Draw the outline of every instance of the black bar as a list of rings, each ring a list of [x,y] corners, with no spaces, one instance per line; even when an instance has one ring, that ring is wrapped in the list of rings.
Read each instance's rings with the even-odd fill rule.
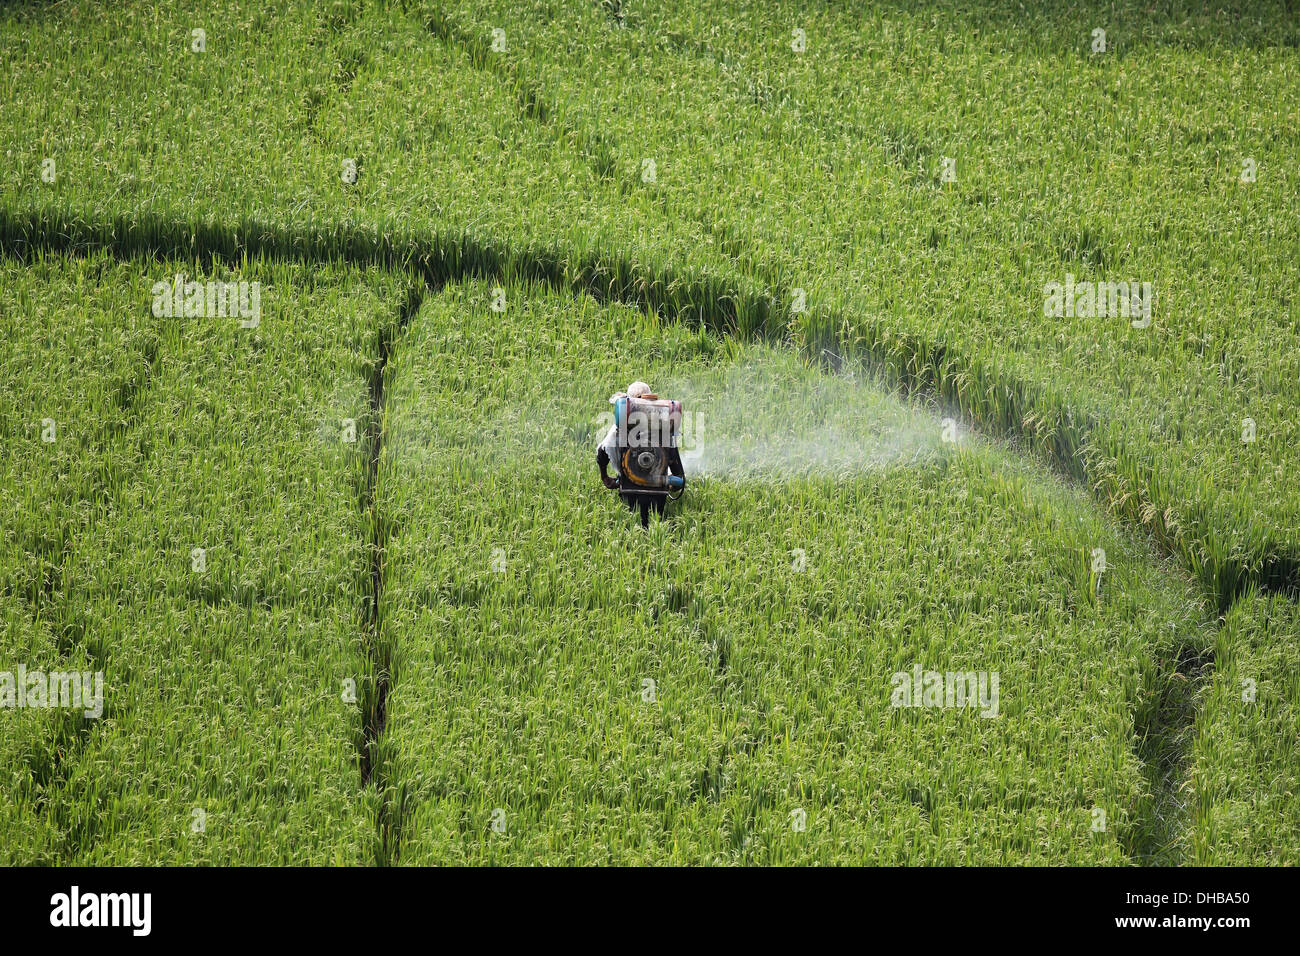
[[[334,949],[349,942],[389,945],[411,937],[447,945],[459,937],[472,944],[495,940],[503,933],[533,934],[533,946],[551,937],[664,944],[708,913],[708,924],[725,934],[729,947],[754,934],[761,939],[779,924],[808,942],[822,936],[881,942],[901,938],[941,946],[1105,940],[1170,941],[1180,945],[1194,936],[1230,946],[1250,940],[1258,930],[1277,938],[1293,925],[1296,870],[977,869],[685,870],[477,870],[473,871],[294,869],[67,869],[1,870],[0,914],[8,943],[34,934],[85,943],[101,937],[126,944],[197,941],[206,947],[227,942],[319,942]],[[69,901],[75,885],[82,905],[93,894],[149,893],[148,936],[131,927],[52,927],[62,893]],[[1151,925],[1119,925],[1133,918],[1152,921]],[[1208,917],[1210,926],[1188,925]]]

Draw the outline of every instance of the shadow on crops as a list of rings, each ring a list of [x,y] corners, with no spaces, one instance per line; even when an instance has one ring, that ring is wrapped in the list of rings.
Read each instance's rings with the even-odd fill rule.
[[[206,269],[246,258],[370,266],[412,272],[435,290],[450,280],[497,278],[507,282],[539,283],[591,295],[600,303],[622,302],[669,319],[700,320],[711,332],[775,340],[785,336],[788,317],[778,304],[789,300],[789,290],[742,287],[725,277],[687,273],[617,255],[587,254],[579,257],[554,248],[522,247],[456,230],[428,233],[402,233],[341,223],[321,228],[288,227],[249,219],[232,226],[203,222],[174,222],[155,215],[120,216],[96,224],[55,212],[19,214],[0,210],[0,253],[25,260],[38,250],[81,256],[101,250],[125,259],[141,258],[162,263],[179,257]]]

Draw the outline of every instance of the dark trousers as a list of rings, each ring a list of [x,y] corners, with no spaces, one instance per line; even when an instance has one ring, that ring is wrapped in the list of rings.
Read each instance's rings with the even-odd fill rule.
[[[639,508],[642,527],[649,527],[649,514],[651,509],[655,510],[661,517],[664,513],[667,499],[665,495],[634,493],[620,493],[629,510],[634,512]]]

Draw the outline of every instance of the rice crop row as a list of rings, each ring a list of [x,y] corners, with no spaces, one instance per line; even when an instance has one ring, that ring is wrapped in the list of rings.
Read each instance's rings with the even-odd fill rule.
[[[1300,773],[1294,744],[1300,734],[1300,663],[1296,637],[1300,630],[1296,605],[1281,598],[1250,593],[1234,605],[1214,640],[1214,675],[1199,701],[1186,788],[1193,794],[1193,810],[1184,836],[1186,859],[1203,865],[1297,865],[1300,861]]]
[[[4,671],[98,671],[102,676],[102,714],[69,709],[5,708],[3,800],[6,860],[30,863],[368,863],[377,850],[374,797],[362,788],[360,766],[366,686],[373,683],[364,636],[370,598],[369,437],[374,429],[368,390],[377,330],[392,322],[407,279],[375,273],[248,261],[205,271],[186,261],[124,262],[94,257],[6,264],[1,307],[12,341],[32,362],[6,366],[7,407],[16,426],[44,415],[58,416],[69,447],[43,443],[25,427],[6,439],[12,469],[31,475],[18,508],[4,509],[4,540],[15,542],[13,568],[43,567],[26,543],[45,535],[61,509],[73,515],[43,590],[22,579],[4,581]],[[258,283],[260,315],[154,315],[157,286],[180,274],[195,280]],[[122,410],[111,378],[81,364],[133,361],[118,340],[153,342],[147,387],[141,385],[124,428],[112,427]],[[74,479],[83,464],[111,457],[116,466],[104,487],[71,484],[58,469],[63,456]]]
[[[42,258],[26,263],[0,260],[0,319],[10,360],[0,370],[0,510],[0,614],[0,670],[13,672],[21,662],[66,665],[69,670],[93,668],[94,656],[58,618],[65,560],[92,524],[111,511],[115,492],[138,459],[125,435],[148,385],[159,342],[148,323],[123,326],[116,316],[138,305],[130,294],[129,269],[105,259],[68,264]],[[74,743],[86,727],[78,715],[30,708],[4,711],[0,750],[6,858],[27,859],[55,837],[47,821],[29,809],[36,798],[24,781],[48,777],[61,750]]]

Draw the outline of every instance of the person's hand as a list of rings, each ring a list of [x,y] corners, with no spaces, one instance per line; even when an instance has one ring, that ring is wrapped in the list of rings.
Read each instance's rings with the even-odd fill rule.
[[[602,474],[602,482],[604,483],[605,487],[611,490],[616,490],[618,487],[618,479],[607,474]]]

